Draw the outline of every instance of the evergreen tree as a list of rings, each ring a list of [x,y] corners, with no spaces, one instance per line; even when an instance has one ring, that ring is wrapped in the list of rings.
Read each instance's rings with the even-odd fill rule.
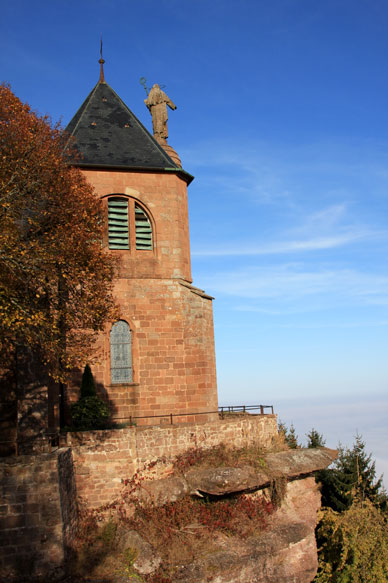
[[[298,437],[296,434],[293,424],[291,424],[290,428],[286,436],[286,441],[288,445],[291,449],[296,449],[300,447],[300,445],[298,442]]]
[[[279,420],[278,427],[278,431],[280,435],[283,435],[285,442],[289,448],[294,449],[301,447],[298,441],[298,437],[296,434],[295,429],[292,423],[289,430],[283,421]]]
[[[94,378],[89,364],[87,364],[84,369],[82,377],[80,392],[81,398],[88,397],[96,395],[96,388]]]
[[[322,434],[321,434],[313,428],[312,428],[308,434],[306,434],[307,438],[308,438],[307,447],[309,448],[324,447],[326,442],[326,440],[324,439]]]
[[[356,435],[355,442],[351,449],[340,447],[338,457],[332,470],[325,470],[319,473],[319,479],[322,484],[322,505],[331,508],[336,511],[341,512],[349,508],[355,499],[362,500],[370,500],[375,506],[386,507],[387,501],[387,497],[382,486],[382,476],[376,482],[376,477],[375,462],[371,460],[371,455],[366,453],[364,443],[360,435]]]

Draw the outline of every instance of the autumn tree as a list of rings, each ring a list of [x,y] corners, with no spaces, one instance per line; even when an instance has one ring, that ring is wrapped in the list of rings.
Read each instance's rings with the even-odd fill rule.
[[[58,125],[53,127],[48,116],[39,116],[13,94],[8,86],[2,85],[0,89],[0,331],[1,367],[9,366],[20,348],[27,347],[38,354],[53,378],[63,381],[68,371],[75,366],[84,365],[90,358],[96,333],[113,314],[112,281],[115,266],[112,259],[101,246],[103,219],[100,203],[78,169],[69,166],[63,156],[65,138]]]
[[[338,513],[329,508],[324,512],[317,530],[317,540],[319,549],[319,570],[314,582],[319,583],[386,583],[388,579],[388,532],[387,515],[377,508],[368,500],[356,499],[346,511]]]

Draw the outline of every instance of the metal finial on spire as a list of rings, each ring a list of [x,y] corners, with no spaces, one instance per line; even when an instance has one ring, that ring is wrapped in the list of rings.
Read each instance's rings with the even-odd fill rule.
[[[103,44],[102,37],[101,35],[100,48],[100,58],[98,62],[100,63],[100,75],[99,82],[105,82],[104,75],[104,71],[103,66],[105,62],[103,58]]]

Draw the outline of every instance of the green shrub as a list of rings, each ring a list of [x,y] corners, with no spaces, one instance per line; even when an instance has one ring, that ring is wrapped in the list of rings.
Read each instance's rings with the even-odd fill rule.
[[[95,395],[96,396],[82,397],[71,407],[71,412],[73,424],[76,429],[86,430],[97,429],[103,429],[107,427],[109,418],[109,410],[108,405]]]
[[[82,378],[80,398],[76,403],[71,406],[71,411],[72,423],[75,429],[82,430],[105,429],[108,425],[110,413],[108,405],[97,396],[94,379],[89,365],[86,365]]]
[[[88,397],[96,395],[96,388],[94,379],[89,363],[85,367],[82,377],[80,392],[81,398]]]

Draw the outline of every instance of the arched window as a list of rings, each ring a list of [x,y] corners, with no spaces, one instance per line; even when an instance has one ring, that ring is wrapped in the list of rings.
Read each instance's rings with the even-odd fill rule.
[[[129,250],[129,249],[139,251],[144,250],[149,251],[153,251],[153,238],[151,221],[145,210],[131,198],[116,195],[108,197],[108,240],[110,249]]]
[[[132,358],[131,331],[129,326],[126,321],[121,320],[114,323],[111,330],[110,337],[111,365],[111,384],[127,383],[132,382],[133,378],[132,369]]]

